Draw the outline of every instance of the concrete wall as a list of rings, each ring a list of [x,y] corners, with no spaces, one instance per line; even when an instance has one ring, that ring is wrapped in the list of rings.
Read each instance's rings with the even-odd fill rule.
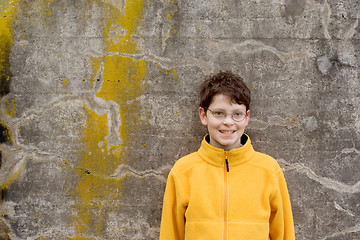
[[[246,1],[230,0],[25,0],[0,1],[0,104],[0,151],[1,155],[0,180],[2,192],[0,227],[0,239],[158,239],[163,192],[168,171],[178,158],[197,149],[206,130],[200,123],[197,114],[198,86],[208,73],[230,69],[242,75],[252,90],[251,121],[247,131],[258,151],[266,152],[276,158],[284,169],[292,201],[297,239],[360,239],[360,169],[359,72],[360,52],[359,0],[250,0]]]

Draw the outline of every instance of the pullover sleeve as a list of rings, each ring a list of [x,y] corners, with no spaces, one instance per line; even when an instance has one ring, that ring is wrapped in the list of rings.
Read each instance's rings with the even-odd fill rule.
[[[276,175],[278,185],[276,190],[271,199],[271,205],[270,228],[270,240],[294,240],[295,238],[293,219],[291,205],[287,187],[283,173],[280,168]]]
[[[178,178],[175,171],[172,169],[169,174],[167,181],[164,197],[163,204],[161,224],[160,231],[160,240],[183,240],[185,237],[185,217],[186,203],[184,200],[184,195]]]

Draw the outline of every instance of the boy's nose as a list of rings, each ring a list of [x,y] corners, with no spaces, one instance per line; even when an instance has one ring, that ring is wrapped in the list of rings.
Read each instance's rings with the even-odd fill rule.
[[[230,124],[234,124],[234,120],[232,119],[232,115],[231,114],[227,114],[223,120],[223,124],[229,125]]]

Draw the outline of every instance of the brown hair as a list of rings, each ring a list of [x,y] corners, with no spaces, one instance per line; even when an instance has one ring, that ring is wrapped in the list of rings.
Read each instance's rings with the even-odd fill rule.
[[[220,72],[217,74],[212,74],[207,77],[204,81],[201,86],[200,93],[200,106],[206,111],[211,103],[213,98],[216,94],[223,94],[229,97],[233,103],[242,104],[246,105],[246,110],[249,110],[251,97],[250,96],[250,91],[239,75],[235,74],[230,71],[226,71],[224,72]]]

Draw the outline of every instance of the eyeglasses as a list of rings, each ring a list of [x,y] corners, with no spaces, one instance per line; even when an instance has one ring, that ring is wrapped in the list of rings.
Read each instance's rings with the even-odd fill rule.
[[[226,112],[218,111],[213,111],[210,109],[208,109],[216,119],[220,120],[224,120],[225,119],[227,115],[231,115],[232,119],[237,122],[243,121],[246,118],[247,114],[247,113],[245,114],[241,112],[237,112],[230,114],[224,113]]]

